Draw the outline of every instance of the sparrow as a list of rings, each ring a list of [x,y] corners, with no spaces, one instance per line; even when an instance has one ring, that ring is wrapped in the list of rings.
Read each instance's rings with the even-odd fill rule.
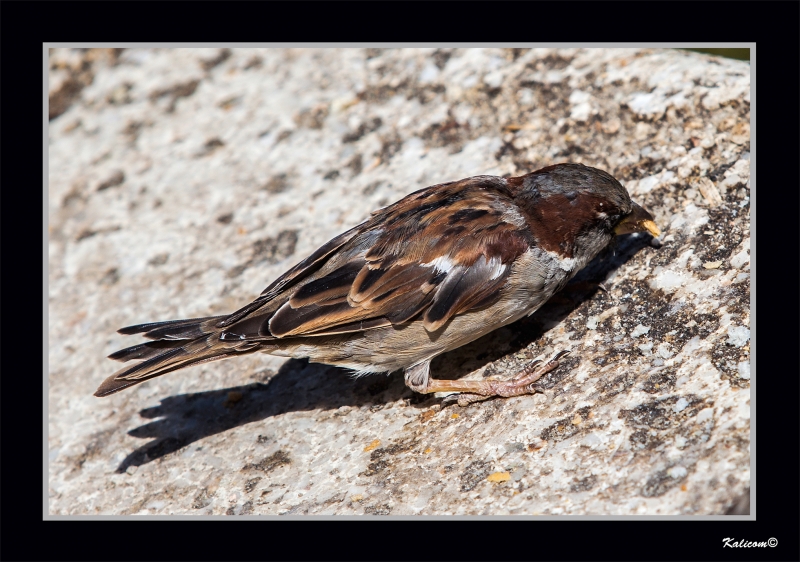
[[[535,312],[618,235],[637,232],[660,233],[651,215],[632,200],[624,187],[610,173],[580,164],[562,162],[518,177],[476,176],[424,188],[372,213],[369,219],[332,239],[271,283],[255,300],[229,315],[146,323],[119,329],[120,334],[143,334],[149,341],[112,353],[109,358],[120,361],[138,360],[107,377],[94,396],[106,396],[164,374],[196,364],[258,352],[345,367],[359,375],[404,370],[406,385],[417,393],[455,392],[461,405],[495,396],[509,397],[537,392],[536,380],[557,367],[564,350],[543,365],[536,362],[507,380],[438,380],[430,376],[431,359]]]

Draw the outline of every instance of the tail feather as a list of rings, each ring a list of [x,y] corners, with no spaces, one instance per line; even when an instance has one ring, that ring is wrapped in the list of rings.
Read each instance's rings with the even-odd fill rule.
[[[137,379],[146,374],[152,372],[159,370],[164,367],[175,362],[179,358],[185,355],[188,352],[183,347],[172,349],[162,352],[162,353],[138,363],[122,368],[114,374],[118,378]]]
[[[144,333],[144,336],[156,340],[126,348],[111,354],[109,358],[123,362],[136,359],[140,361],[119,370],[105,380],[94,394],[99,397],[107,396],[139,383],[188,366],[255,351],[259,348],[251,342],[238,342],[234,344],[221,341],[219,337],[221,330],[212,326],[222,317],[206,317],[201,318],[143,324],[124,328],[118,331],[125,334]]]
[[[150,330],[143,334],[146,338],[157,340],[167,339],[168,340],[180,340],[195,339],[205,335],[214,330],[209,330],[206,326],[206,321],[186,325],[166,326]],[[217,318],[212,316],[211,321],[216,322]]]
[[[119,370],[105,380],[95,392],[95,396],[106,396],[164,373],[167,368],[175,365],[178,359],[186,354],[185,349],[179,348],[166,351],[156,356],[131,366],[125,367]]]
[[[128,381],[124,380],[120,381],[116,380],[113,375],[106,379],[98,388],[94,394],[97,397],[104,397],[140,383],[144,381],[139,380],[135,381]]]
[[[104,397],[129,387],[182,368],[221,359],[233,355],[246,353],[251,350],[241,352],[237,350],[220,348],[208,349],[203,352],[195,352],[180,348],[167,351],[153,358],[120,370],[109,377],[100,385],[94,395],[98,397]]]
[[[108,356],[109,359],[124,362],[132,360],[144,360],[158,355],[166,349],[173,349],[186,343],[178,340],[163,340],[161,341],[151,341],[126,348],[113,353]]]
[[[124,375],[125,370],[121,370],[107,378],[98,388],[94,395],[98,397],[107,396],[151,379],[188,366],[225,358],[236,353],[235,351],[219,349],[208,351],[212,354],[207,356],[191,355],[182,349],[173,350],[155,358],[159,363],[149,369],[136,371],[135,375]],[[172,355],[174,351],[179,354]]]
[[[227,316],[217,316],[215,317],[206,317],[155,322],[147,323],[125,327],[118,330],[118,333],[125,335],[131,335],[145,332],[160,331],[170,332],[170,328],[174,329],[177,334],[184,328],[195,326],[199,326],[210,321],[216,322],[223,318],[227,318]],[[156,336],[149,339],[156,339],[164,336]],[[147,333],[144,337],[150,337]]]

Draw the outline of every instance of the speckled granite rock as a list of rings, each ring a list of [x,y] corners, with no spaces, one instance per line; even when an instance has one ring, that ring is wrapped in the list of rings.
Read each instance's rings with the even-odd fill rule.
[[[675,51],[620,49],[480,49],[358,50],[156,49],[52,52],[49,164],[49,505],[51,514],[723,514],[750,488],[749,246],[749,64]],[[104,356],[138,340],[114,332],[133,323],[231,312],[257,295],[270,281],[328,239],[365,218],[373,210],[423,186],[478,174],[520,174],[564,160],[608,169],[653,214],[664,232],[661,249],[631,235],[594,263],[537,314],[435,360],[432,370],[443,378],[512,373],[533,359],[571,348],[566,365],[544,379],[550,393],[439,409],[440,397],[412,395],[398,375],[352,379],[342,369],[261,355],[207,364],[159,378],[103,400],[91,394],[117,366]]]

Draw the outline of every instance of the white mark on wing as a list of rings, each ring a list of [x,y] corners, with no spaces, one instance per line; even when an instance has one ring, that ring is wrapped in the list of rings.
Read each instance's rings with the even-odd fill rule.
[[[513,225],[519,227],[526,227],[527,225],[523,216],[519,212],[511,210],[506,210],[502,216],[502,221]]]
[[[454,267],[454,263],[450,260],[448,256],[440,256],[431,261],[426,264],[427,265],[434,267],[437,271],[447,273]]]
[[[492,280],[499,278],[504,272],[506,268],[506,266],[502,264],[501,259],[493,257],[488,261],[488,267],[491,268],[491,275],[489,279]]]

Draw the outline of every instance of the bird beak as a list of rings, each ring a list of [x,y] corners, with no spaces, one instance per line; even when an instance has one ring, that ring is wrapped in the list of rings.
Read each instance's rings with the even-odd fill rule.
[[[657,227],[651,214],[634,202],[632,202],[632,211],[615,227],[614,232],[618,235],[637,232],[642,232],[647,231],[657,238],[661,233],[658,227]]]

